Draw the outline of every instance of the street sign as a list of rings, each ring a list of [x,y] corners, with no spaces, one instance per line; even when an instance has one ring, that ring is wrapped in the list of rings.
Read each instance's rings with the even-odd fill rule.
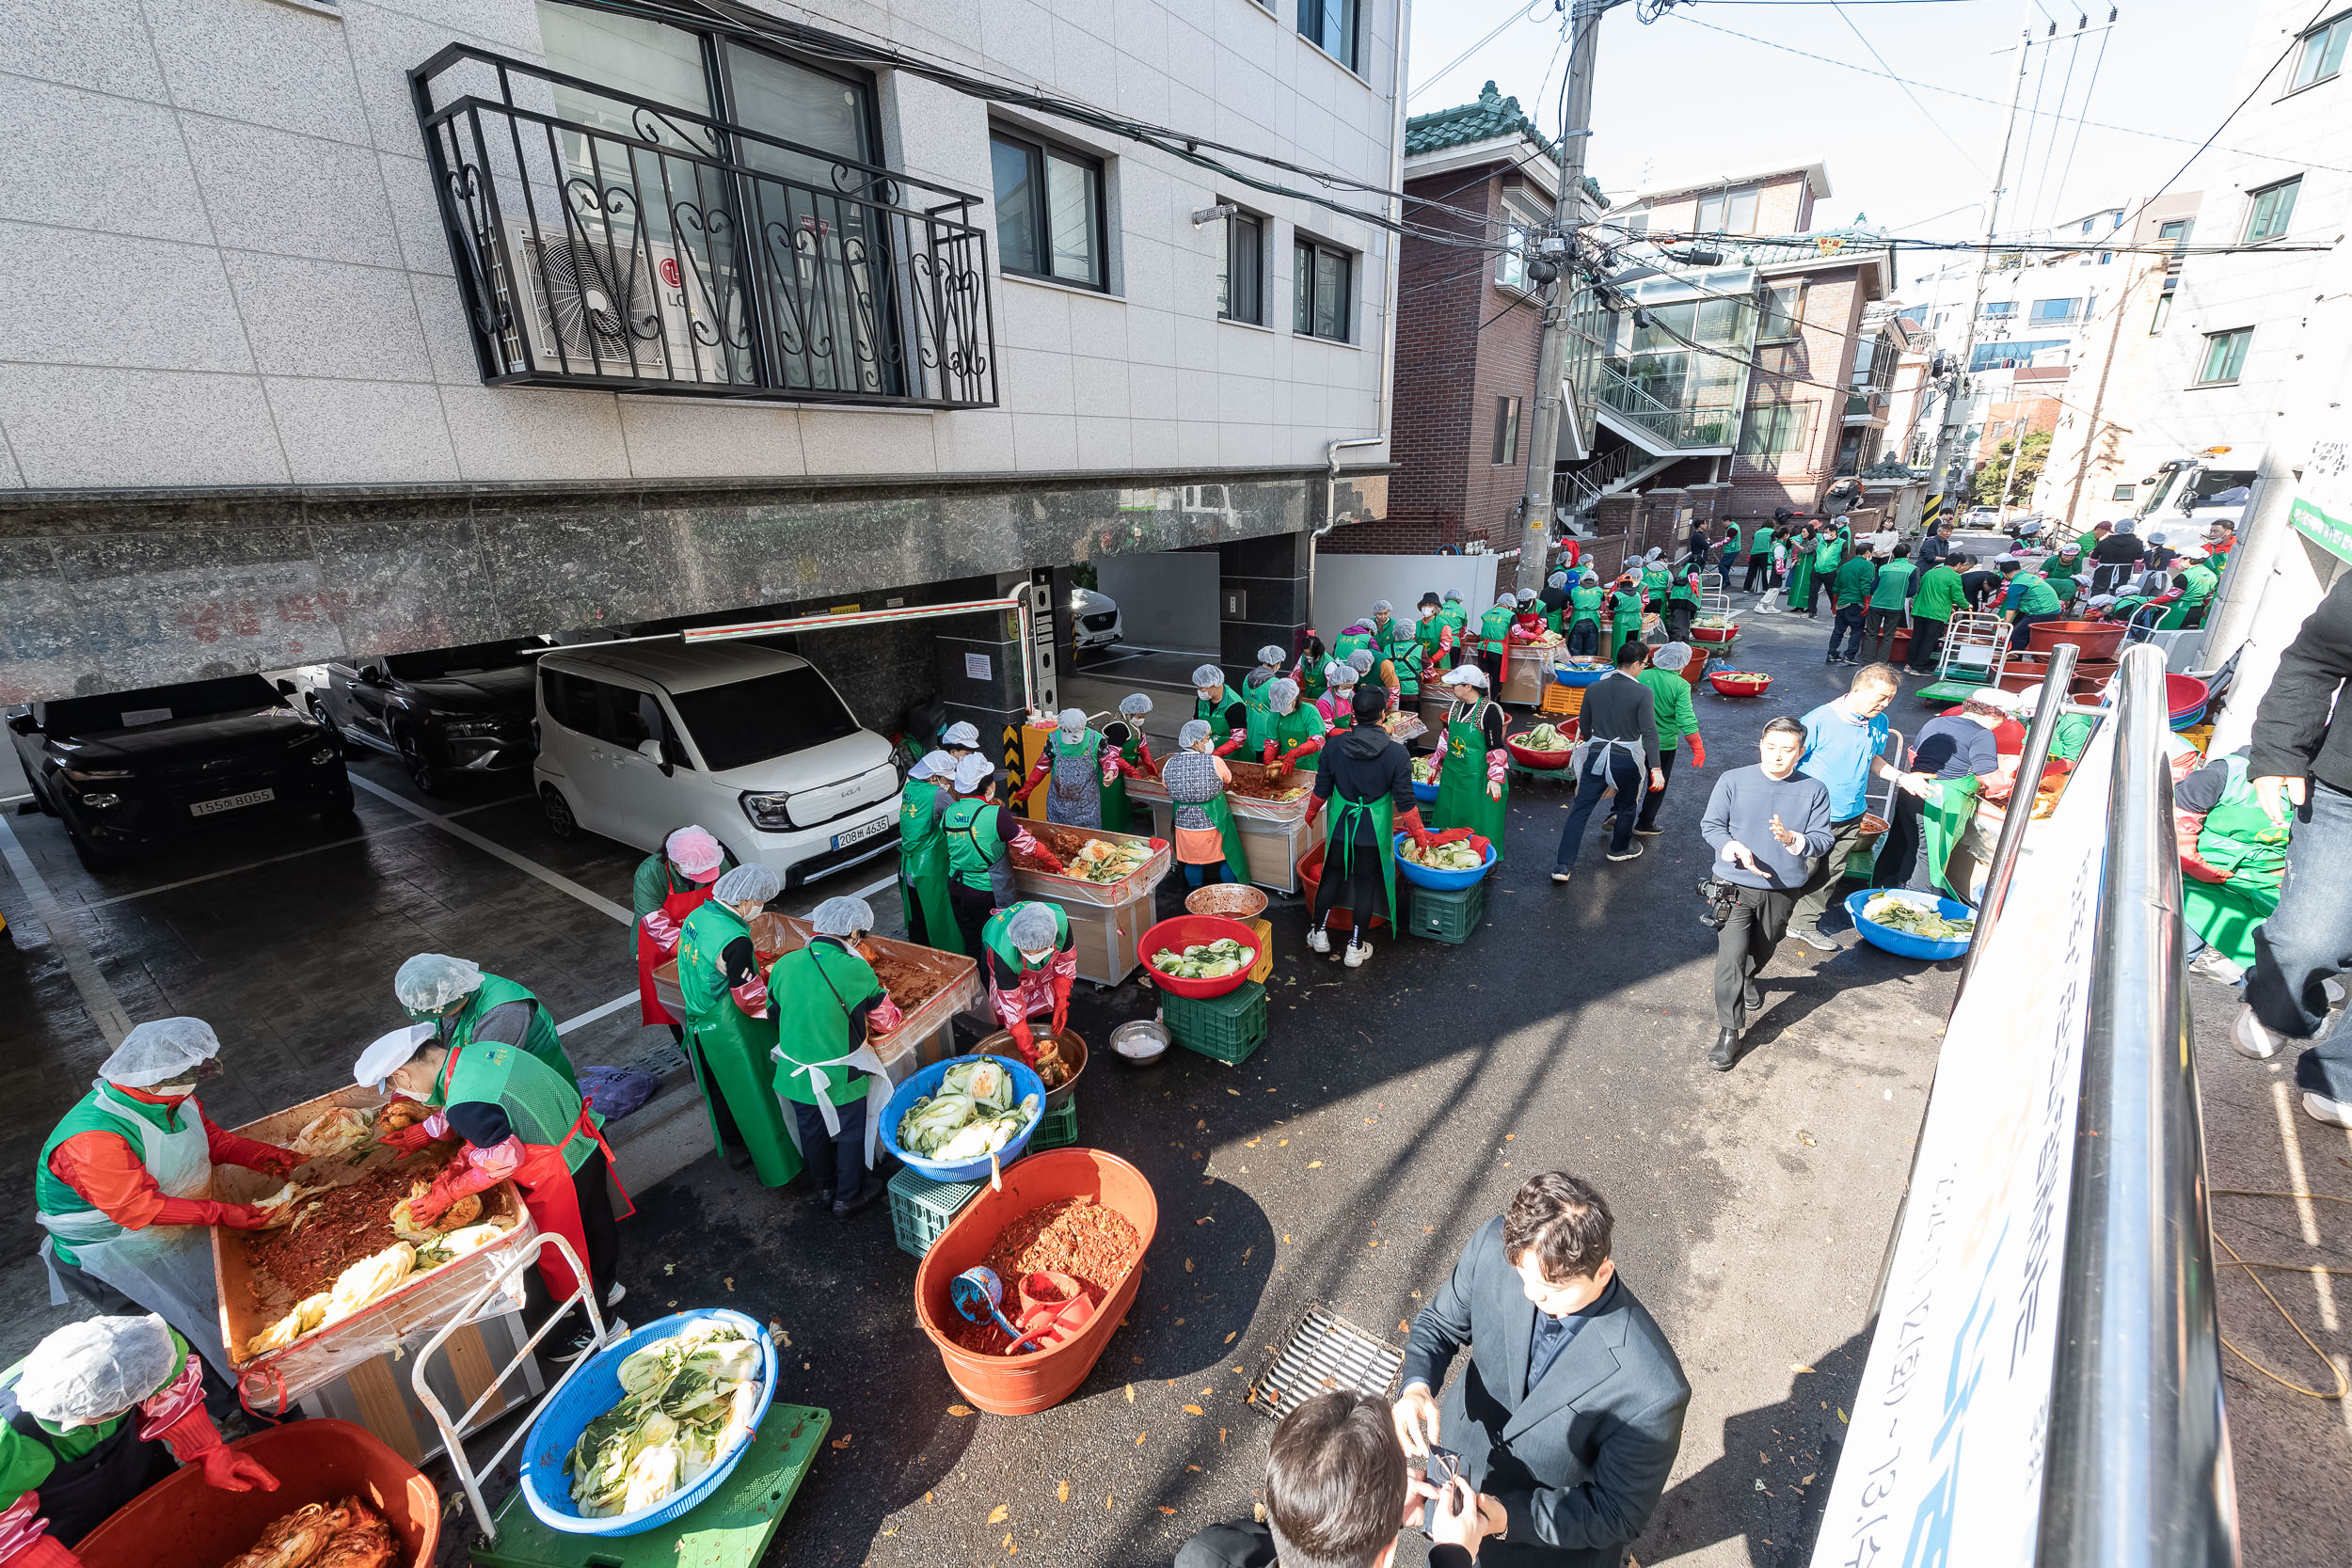
[[[2315,442],[2301,473],[2300,484],[2289,511],[2289,525],[2342,560],[2352,561],[2352,440],[2333,439]]]

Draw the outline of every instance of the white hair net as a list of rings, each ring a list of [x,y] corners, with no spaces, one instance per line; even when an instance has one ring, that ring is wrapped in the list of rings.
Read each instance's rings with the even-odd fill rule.
[[[95,1317],[59,1328],[42,1339],[27,1358],[14,1391],[20,1407],[37,1418],[59,1426],[89,1425],[115,1417],[153,1394],[178,1372],[181,1360],[165,1322],[159,1315]]]
[[[1286,715],[1294,709],[1300,696],[1300,689],[1297,683],[1286,677],[1276,679],[1268,685],[1267,700],[1277,712]]]
[[[1082,733],[1086,729],[1087,717],[1083,710],[1073,707],[1061,709],[1057,717],[1058,728],[1062,733],[1074,736]]]
[[[1348,661],[1360,674],[1370,673],[1375,661],[1375,657],[1371,650],[1359,648],[1348,656]]]
[[[1568,574],[1565,571],[1557,571],[1549,575],[1547,580],[1547,586],[1555,589],[1565,589],[1568,582]]]
[[[1380,599],[1374,602],[1371,608],[1372,613],[1375,615],[1386,613],[1392,614],[1394,610],[1392,603],[1385,599]]]
[[[835,896],[827,899],[817,907],[810,916],[812,927],[817,934],[846,938],[872,929],[875,917],[870,905],[865,899],[853,896]]]
[[[1652,655],[1650,661],[1653,668],[1669,673],[1677,672],[1687,667],[1692,656],[1692,650],[1686,642],[1671,641],[1658,648]]]
[[[1187,721],[1180,730],[1178,739],[1181,747],[1190,749],[1201,741],[1210,737],[1213,732],[1211,726],[1206,721],[1196,719]]]
[[[1118,710],[1123,716],[1133,719],[1139,719],[1154,710],[1151,697],[1142,693],[1134,693],[1120,700]]]
[[[951,747],[978,748],[979,736],[976,726],[967,721],[960,721],[947,727],[942,734],[941,740],[942,747]]]
[[[696,824],[675,831],[666,838],[664,848],[665,856],[680,870],[692,877],[714,871],[723,863],[724,852],[721,845],[708,831]]]
[[[1448,589],[1443,596],[1445,602],[1460,603],[1463,599],[1463,594],[1457,589]]]
[[[1663,553],[1662,547],[1651,547],[1646,551],[1645,560],[1650,561],[1661,560]]]
[[[99,1069],[102,1077],[112,1083],[134,1088],[144,1088],[174,1081],[219,1053],[219,1039],[210,1024],[189,1016],[146,1022],[133,1027]]]
[[[2167,542],[2167,534],[2160,532],[2149,534],[2147,541],[2151,546],[2164,546]]]
[[[910,770],[910,780],[953,779],[958,759],[946,750],[934,750],[925,754]]]
[[[1032,901],[1021,904],[1013,911],[1007,923],[1007,935],[1017,948],[1031,952],[1056,947],[1058,939],[1057,926],[1052,910],[1044,904]]]
[[[1272,667],[1279,667],[1287,661],[1288,656],[1280,646],[1269,644],[1261,647],[1257,655],[1258,662]]]
[[[713,888],[712,895],[719,903],[730,905],[745,902],[766,902],[778,896],[782,890],[782,880],[777,872],[763,863],[752,863],[736,867],[719,878]]]
[[[1458,667],[1442,677],[1447,686],[1465,686],[1483,690],[1487,689],[1488,680],[1484,670],[1478,666],[1466,664]]]
[[[1506,592],[1496,600],[1496,607],[1516,610],[1518,600],[1516,593]]]
[[[970,795],[978,792],[994,768],[987,756],[975,752],[961,759],[955,768],[953,787],[960,794]]]
[[[1532,590],[1520,590],[1517,595],[1517,602],[1523,606],[1535,604],[1538,599],[1537,594]]]
[[[1199,690],[1224,685],[1224,674],[1217,665],[1204,663],[1194,671],[1191,677],[1192,685]]]
[[[1326,665],[1324,673],[1327,685],[1336,689],[1355,686],[1359,680],[1359,673],[1352,662],[1333,661]]]
[[[395,996],[402,1006],[413,1014],[436,1013],[481,988],[483,973],[472,961],[437,954],[416,954],[401,965],[394,977]]]

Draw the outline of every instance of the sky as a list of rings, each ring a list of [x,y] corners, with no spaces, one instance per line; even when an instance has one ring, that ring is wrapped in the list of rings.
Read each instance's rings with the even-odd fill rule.
[[[1613,201],[1643,187],[1782,165],[1823,162],[1834,194],[1816,207],[1816,228],[1855,221],[1921,238],[1979,239],[2000,144],[2021,24],[2020,0],[1698,0],[1645,25],[1627,3],[1601,20],[1588,169]],[[2091,32],[2070,40],[2085,8],[2071,0],[2023,0],[2039,40],[2057,19],[2057,46],[2033,48],[2023,93],[2044,116],[2021,116],[2000,228],[2039,227],[2150,195],[2176,171],[2236,101],[2233,87],[2255,10],[2253,0],[2116,0],[2119,21],[2103,36],[2107,0],[2088,8]],[[1554,0],[1414,0],[1408,59],[1408,112],[1418,115],[1473,101],[1486,79],[1518,100],[1548,135],[1558,130],[1566,55]],[[2077,125],[2078,117],[2185,139],[2164,140]],[[1845,68],[1849,64],[1910,78],[1913,87]],[[1501,34],[1445,69],[1509,18]],[[1767,40],[1822,58],[1805,58],[1750,40]]]

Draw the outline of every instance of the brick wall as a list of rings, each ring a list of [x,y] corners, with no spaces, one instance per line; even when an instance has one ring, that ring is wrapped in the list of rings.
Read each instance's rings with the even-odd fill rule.
[[[1759,346],[1748,393],[1750,419],[1757,406],[1781,402],[1811,407],[1805,437],[1799,449],[1776,455],[1739,455],[1733,459],[1731,517],[1769,519],[1779,507],[1800,512],[1815,510],[1832,478],[1843,432],[1844,395],[1829,388],[1846,385],[1860,325],[1864,289],[1856,268],[1807,274],[1798,338],[1791,344]]]
[[[2024,420],[2026,434],[2055,432],[2064,408],[2057,398],[2034,397],[1989,404],[1984,426],[1975,450],[1975,461],[1980,465],[1998,456],[2002,443],[2016,438],[2018,421]]]

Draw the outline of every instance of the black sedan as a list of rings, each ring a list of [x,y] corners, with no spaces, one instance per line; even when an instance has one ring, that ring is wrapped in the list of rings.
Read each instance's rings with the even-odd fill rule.
[[[206,829],[275,814],[316,814],[338,827],[350,821],[354,799],[340,746],[329,729],[290,706],[270,682],[258,675],[241,675],[102,696],[86,696],[36,704],[8,719],[10,736],[39,805],[61,819],[78,852],[93,863],[106,862]]]
[[[534,754],[531,728],[535,710],[534,672],[529,654],[544,648],[537,641],[477,644],[443,650],[372,657],[326,665],[324,688],[311,692],[311,710],[337,729],[347,747],[368,747],[400,757],[414,785],[426,794],[439,792],[453,777],[528,768]]]

